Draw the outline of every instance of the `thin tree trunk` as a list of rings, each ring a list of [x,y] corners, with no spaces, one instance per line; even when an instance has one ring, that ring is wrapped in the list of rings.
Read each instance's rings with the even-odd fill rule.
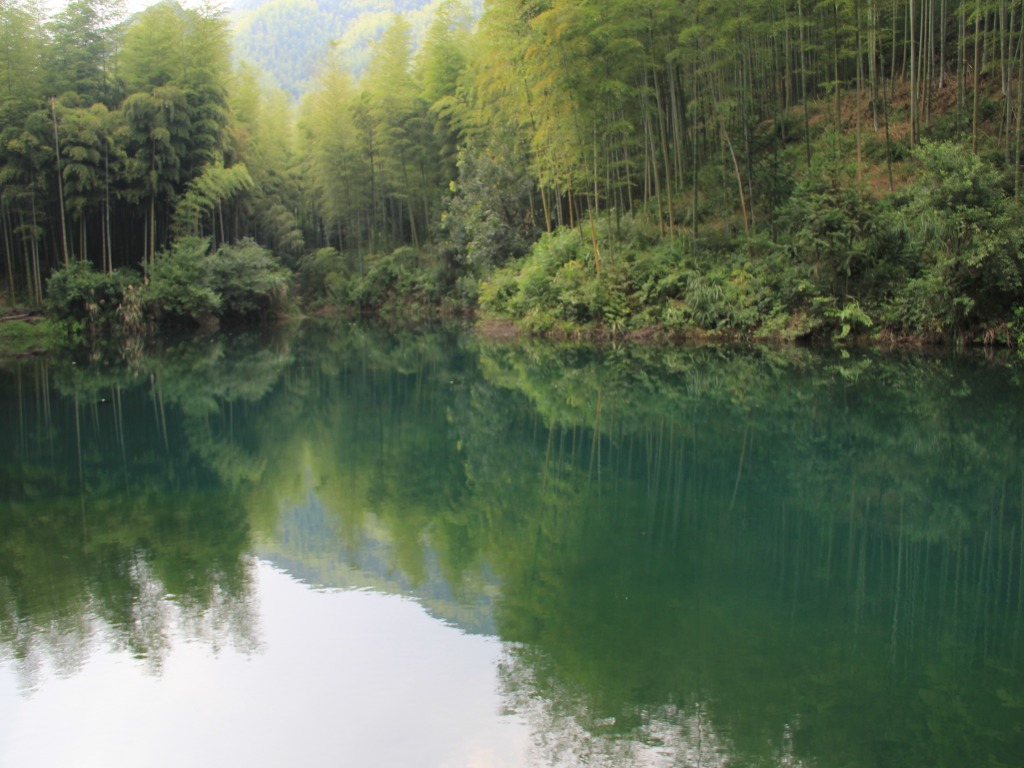
[[[16,304],[15,280],[14,275],[12,247],[9,212],[5,203],[0,210],[2,217],[0,224],[2,224],[3,236],[6,260],[8,292],[10,297],[10,301],[12,305]]]
[[[38,230],[37,217],[37,213],[35,203],[35,194],[30,192],[31,210],[32,234],[30,241],[30,246],[32,258],[29,276],[37,303],[41,303],[42,297],[39,261],[40,263],[37,235]]]
[[[722,135],[731,157],[738,188],[738,192],[740,200],[741,212],[746,236],[748,240],[748,246],[749,248],[750,229],[748,219],[746,202],[742,177],[739,165],[734,152],[732,144],[724,124],[721,124]]]
[[[972,151],[977,154],[978,132],[979,88],[979,76],[982,41],[981,34],[981,0],[976,0],[975,38],[974,45],[974,63],[973,84],[974,88],[973,99],[972,130]]]
[[[1015,200],[1019,203],[1021,199],[1022,121],[1024,110],[1024,29],[1018,41],[1019,62],[1017,80],[1016,114],[1017,114],[1016,127],[1014,177]],[[1024,546],[1024,529],[1022,529],[1022,546]],[[1024,590],[1024,579],[1020,587]],[[1022,24],[1024,24],[1024,15],[1022,15]],[[1021,514],[1024,515],[1024,507]]]
[[[658,110],[657,118],[665,178],[666,197],[668,212],[668,227],[671,238],[675,238],[675,226],[673,206],[673,191],[672,164],[667,141],[667,132],[665,124],[667,119],[657,73],[652,71],[654,86],[655,97]]]
[[[797,0],[801,69],[801,94],[803,105],[803,117],[807,166],[810,167],[812,154],[811,147],[807,77],[807,67],[805,33],[802,8],[802,0]]]
[[[650,174],[653,179],[654,190],[657,201],[657,209],[659,232],[664,237],[665,231],[661,195],[661,186],[660,173],[656,157],[657,153],[651,125],[651,111],[645,94],[643,105],[645,132],[645,151],[648,159]],[[644,91],[648,91],[648,69],[644,67]]]
[[[53,127],[57,184],[61,225],[62,246],[63,260],[66,268],[69,264],[68,243],[67,238],[65,208],[62,179],[60,149],[59,143],[58,128],[56,113],[55,98],[51,98],[50,102]]]
[[[879,92],[877,79],[878,75],[877,70],[877,14],[875,6],[875,0],[869,0],[868,55],[868,74],[870,85],[870,94],[872,110],[872,123],[875,134],[879,130],[878,113],[878,104]]]
[[[918,101],[918,64],[916,46],[916,0],[908,0],[909,26],[910,38],[909,42],[910,48],[910,92],[909,97],[911,140],[912,145],[917,144],[918,128],[918,112],[919,108]]]
[[[105,147],[104,158],[104,172],[105,176],[104,187],[103,250],[104,248],[103,260],[106,272],[110,274],[113,270],[112,263],[112,242],[110,222],[110,184],[109,161],[109,147]]]

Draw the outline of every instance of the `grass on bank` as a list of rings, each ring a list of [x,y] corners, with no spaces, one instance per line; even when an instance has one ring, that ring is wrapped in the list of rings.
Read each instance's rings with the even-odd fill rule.
[[[23,319],[6,320],[0,315],[0,357],[14,357],[45,353],[53,349],[58,345],[62,330],[49,319],[34,317]]]

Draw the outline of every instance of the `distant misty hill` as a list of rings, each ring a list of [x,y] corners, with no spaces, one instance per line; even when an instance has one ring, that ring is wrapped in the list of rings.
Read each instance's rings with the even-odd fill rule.
[[[350,69],[357,74],[365,67],[369,57],[369,43],[378,38],[397,12],[410,22],[417,41],[421,39],[435,10],[443,0],[235,0],[231,17],[234,28],[234,49],[237,60],[251,62],[269,75],[274,84],[298,96],[304,91],[318,63],[332,44],[338,47]]]

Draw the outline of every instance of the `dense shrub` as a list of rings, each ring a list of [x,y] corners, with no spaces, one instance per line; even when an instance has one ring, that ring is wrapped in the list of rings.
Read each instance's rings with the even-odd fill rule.
[[[129,286],[138,286],[142,281],[138,274],[130,270],[119,270],[109,273],[97,272],[88,261],[73,261],[67,266],[53,273],[47,283],[46,302],[47,308],[54,318],[68,323],[72,331],[93,334],[115,327],[119,323],[118,310]]]
[[[251,240],[245,240],[237,244],[223,246],[209,258],[210,289],[220,297],[219,315],[223,316],[246,317],[265,317],[277,314],[284,308],[290,274],[279,262],[270,251]]]
[[[175,242],[169,250],[159,254],[151,270],[151,279],[145,294],[145,304],[149,312],[181,319],[195,319],[218,312],[221,307],[221,297],[212,288],[211,262],[208,256],[209,239],[195,237],[186,237]]]
[[[468,270],[479,275],[525,254],[539,233],[532,180],[528,170],[528,151],[511,131],[498,129],[488,134],[486,139],[470,139],[459,155],[459,182],[454,187],[442,224],[443,234],[456,248],[464,259]]]
[[[319,249],[302,257],[299,262],[297,273],[299,289],[304,300],[311,304],[318,304],[330,298],[338,300],[342,297],[337,294],[338,278],[349,278],[351,272],[346,266],[346,262],[335,248],[329,247]]]
[[[144,305],[148,311],[159,316],[196,320],[212,315],[219,317],[264,317],[276,314],[283,308],[290,274],[268,250],[249,240],[233,245],[225,245],[213,253],[209,253],[209,240],[187,236],[176,241],[169,250],[158,254],[151,272],[151,279],[144,296]]]
[[[997,169],[967,148],[954,144],[925,142],[913,153],[924,169],[921,179],[911,187],[909,200],[902,213],[910,250],[918,257],[917,269],[899,292],[900,317],[912,331],[933,327],[961,334],[1010,317],[1014,308],[1020,303],[1024,277],[1021,253],[1024,248],[1021,212],[1003,186]]]
[[[824,150],[815,156],[808,171],[797,182],[787,203],[780,211],[780,223],[784,230],[780,239],[790,250],[796,262],[808,266],[817,288],[824,296],[843,296],[857,292],[859,283],[870,270],[876,257],[874,229],[878,216],[877,204],[857,181],[855,169],[848,161],[849,149],[838,137],[833,137]]]
[[[387,253],[373,254],[360,258],[358,266],[332,249],[323,249],[303,258],[300,264],[299,278],[304,297],[313,303],[329,301],[343,312],[353,315],[375,315],[396,319],[401,316],[414,318],[458,311],[458,302],[452,297],[456,289],[456,279],[451,268],[449,253],[443,250],[427,249],[418,250],[406,246]]]

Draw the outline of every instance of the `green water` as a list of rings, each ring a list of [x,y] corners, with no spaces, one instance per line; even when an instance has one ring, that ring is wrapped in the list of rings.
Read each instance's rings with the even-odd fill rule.
[[[161,765],[558,766],[1012,766],[1024,761],[1024,367],[1011,360],[964,356],[822,355],[803,350],[609,349],[490,343],[455,333],[394,338],[361,330],[312,329],[300,334],[206,337],[114,365],[85,360],[7,362],[0,373],[0,765],[73,766]]]

